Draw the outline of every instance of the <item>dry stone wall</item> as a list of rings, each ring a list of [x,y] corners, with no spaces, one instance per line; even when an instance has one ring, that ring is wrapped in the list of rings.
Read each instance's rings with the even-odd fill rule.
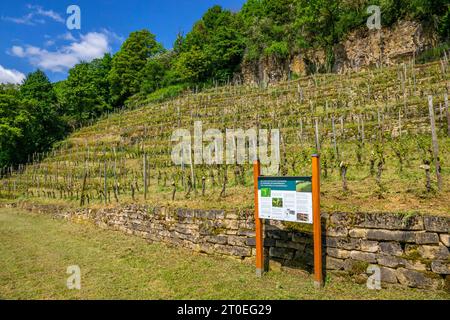
[[[322,215],[324,266],[327,271],[350,274],[363,283],[368,279],[366,273],[368,265],[379,265],[382,283],[394,284],[427,289],[450,289],[450,217],[393,214],[387,213],[334,213]],[[69,210],[59,207],[27,204],[21,206],[27,209],[72,220],[90,220],[100,227],[116,230],[142,237],[150,241],[163,242],[188,248],[203,253],[225,255],[243,259],[251,259],[255,254],[255,240],[253,211],[196,210],[183,208],[179,209],[134,205],[115,208]],[[300,269],[311,271],[313,263],[313,249],[312,234],[298,229],[304,225],[270,221],[265,221],[264,230],[265,238],[264,242],[266,261],[270,261],[266,267],[278,267]]]

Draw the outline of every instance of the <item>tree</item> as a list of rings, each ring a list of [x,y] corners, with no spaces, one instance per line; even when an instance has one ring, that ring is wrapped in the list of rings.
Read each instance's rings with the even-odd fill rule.
[[[142,81],[141,86],[141,93],[145,94],[149,94],[167,85],[167,73],[171,66],[174,54],[174,53],[169,51],[164,53],[159,54],[149,59],[141,72]]]
[[[189,51],[183,52],[180,54],[174,64],[173,69],[179,80],[179,82],[186,83],[192,83],[192,84],[201,82],[207,79],[208,72],[210,69],[210,62],[207,57],[206,53],[196,46],[193,46]]]
[[[23,133],[22,138],[19,143],[20,152],[24,154],[29,154],[35,152],[42,152],[49,149],[53,143],[61,139],[64,135],[65,131],[65,127],[60,118],[57,112],[57,99],[52,85],[44,72],[38,70],[35,72],[28,74],[20,88],[19,92],[20,104],[19,108],[22,112],[22,118],[27,118],[22,122]]]
[[[63,112],[73,128],[89,119],[98,117],[106,111],[110,110],[109,97],[109,85],[107,77],[111,69],[111,55],[105,54],[103,58],[94,60],[90,63],[82,62],[73,67],[69,72],[68,79],[60,85],[58,96],[61,103]]]
[[[108,77],[110,85],[111,99],[113,106],[121,106],[130,96],[139,92],[141,86],[142,76],[142,71],[150,58],[164,51],[163,46],[155,40],[155,36],[146,29],[131,33],[127,40],[123,44],[120,50],[112,59],[112,67]]]
[[[15,152],[18,140],[22,137],[22,130],[17,125],[16,117],[19,115],[19,108],[18,89],[12,85],[0,85],[0,167],[8,166],[16,160],[17,153]]]
[[[233,13],[227,10],[223,10],[220,6],[214,6],[208,10],[198,22],[196,22],[192,30],[187,34],[185,38],[178,38],[175,46],[178,54],[173,65],[174,69],[171,74],[174,72],[181,77],[181,81],[184,81],[192,83],[197,82],[204,83],[212,80],[225,81],[233,75],[239,68],[245,48],[245,43],[242,31],[242,21],[239,15]]]

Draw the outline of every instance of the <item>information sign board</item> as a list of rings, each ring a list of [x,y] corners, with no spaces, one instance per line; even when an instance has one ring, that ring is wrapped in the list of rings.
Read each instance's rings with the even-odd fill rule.
[[[311,224],[313,223],[312,186],[312,177],[264,177],[260,176],[258,179],[258,200],[259,218]]]

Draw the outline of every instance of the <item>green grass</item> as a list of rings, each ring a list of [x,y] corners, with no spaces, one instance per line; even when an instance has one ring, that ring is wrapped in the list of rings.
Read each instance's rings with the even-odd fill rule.
[[[393,287],[376,292],[368,290],[365,286],[354,283],[348,279],[328,276],[326,288],[318,291],[314,289],[311,277],[302,273],[272,271],[259,280],[254,274],[254,267],[250,264],[229,258],[205,256],[180,248],[169,247],[162,244],[150,244],[142,239],[111,231],[102,230],[90,225],[82,225],[60,220],[54,220],[47,216],[35,215],[13,209],[0,209],[0,299],[450,299],[448,294],[441,292],[431,292]],[[68,290],[65,285],[67,277],[66,270],[69,265],[78,265],[82,269],[81,290]]]

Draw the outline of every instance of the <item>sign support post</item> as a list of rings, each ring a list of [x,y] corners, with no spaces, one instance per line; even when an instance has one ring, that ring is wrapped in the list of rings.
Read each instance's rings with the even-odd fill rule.
[[[254,189],[255,207],[255,211],[254,215],[255,221],[255,225],[256,233],[255,231],[256,243],[256,276],[261,277],[264,271],[264,267],[263,244],[263,228],[261,219],[259,217],[258,189],[258,179],[261,173],[260,166],[260,161],[255,159],[253,166]]]
[[[320,156],[316,154],[312,156],[312,193],[313,215],[313,228],[314,250],[314,286],[317,288],[321,288],[323,285],[322,262],[322,248],[321,225],[320,200]]]
[[[320,155],[312,155],[312,176],[306,177],[269,177],[261,176],[261,166],[258,160],[254,161],[253,166],[255,209],[254,215],[255,221],[256,269],[256,275],[260,277],[264,274],[263,233],[263,219],[270,219],[275,220],[313,224],[314,258],[314,286],[319,289],[324,285],[323,276],[323,268],[320,199]]]

